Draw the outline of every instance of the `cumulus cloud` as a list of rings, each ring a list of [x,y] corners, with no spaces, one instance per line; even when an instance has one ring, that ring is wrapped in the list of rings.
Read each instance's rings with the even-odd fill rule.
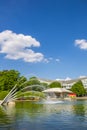
[[[42,62],[40,61],[48,62],[48,61],[45,57],[44,59],[44,55],[42,53],[38,52],[35,52],[30,48],[35,47],[40,47],[40,42],[28,35],[18,34],[15,33],[9,30],[7,30],[0,33],[0,53],[2,53],[6,54],[5,57],[5,58],[10,59],[16,60],[21,59],[25,61],[26,62]]]
[[[60,62],[60,59],[57,59],[54,61],[59,62]]]
[[[77,39],[79,40],[75,40],[75,44],[77,47],[78,45],[80,49],[87,50],[87,40],[83,39]]]

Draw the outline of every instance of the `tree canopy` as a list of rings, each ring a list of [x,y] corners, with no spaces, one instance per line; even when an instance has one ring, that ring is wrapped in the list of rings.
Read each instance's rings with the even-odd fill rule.
[[[52,82],[50,85],[49,83],[49,88],[61,88],[62,87],[60,83],[57,81]]]
[[[28,86],[31,86],[30,89],[31,89],[35,91],[43,91],[46,87],[47,89],[47,84],[45,83],[41,83],[38,79],[37,77],[31,77],[28,81],[26,77],[22,76],[20,76],[20,72],[15,70],[2,70],[4,71],[0,71],[0,90],[3,91],[8,91],[6,90],[10,91],[16,84],[19,91],[21,88],[24,88]],[[32,86],[33,85],[33,88]]]
[[[37,77],[31,77],[27,82],[26,84],[27,88],[26,86],[24,90],[26,91],[30,90],[29,91],[31,90],[32,91],[43,91],[44,89],[44,87],[45,89],[47,84],[43,83],[43,84],[39,81]]]
[[[71,90],[72,91],[75,93],[76,93],[77,96],[84,96],[86,93],[86,91],[81,81],[76,82],[72,87]]]
[[[20,78],[20,73],[18,71],[14,70],[2,70],[4,71],[0,71],[0,90],[4,91],[5,90],[10,90],[14,87],[15,83],[16,85],[19,79],[20,81],[21,76]],[[25,82],[23,81],[25,80],[21,81],[21,82]]]

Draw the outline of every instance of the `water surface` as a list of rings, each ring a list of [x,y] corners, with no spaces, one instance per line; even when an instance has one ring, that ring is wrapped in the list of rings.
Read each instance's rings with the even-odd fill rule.
[[[17,102],[15,106],[0,107],[0,130],[87,130],[87,100],[79,100],[77,101],[64,101],[63,103],[61,102],[54,104],[45,103],[47,104],[42,103],[26,102]]]

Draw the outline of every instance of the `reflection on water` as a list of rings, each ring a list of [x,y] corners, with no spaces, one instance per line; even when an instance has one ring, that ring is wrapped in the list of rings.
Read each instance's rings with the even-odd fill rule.
[[[13,130],[12,125],[13,121],[14,123],[15,113],[15,108],[12,106],[0,106],[0,130],[6,130],[4,129],[9,130],[12,128]]]
[[[15,106],[10,106],[0,107],[0,130],[55,130],[70,130],[74,129],[75,130],[82,129],[86,130],[87,128],[87,102],[86,100],[84,101],[64,101],[64,103],[56,104],[40,104],[32,102],[17,102]]]
[[[85,116],[85,106],[82,104],[78,105],[73,105],[73,111],[76,115],[80,115]]]

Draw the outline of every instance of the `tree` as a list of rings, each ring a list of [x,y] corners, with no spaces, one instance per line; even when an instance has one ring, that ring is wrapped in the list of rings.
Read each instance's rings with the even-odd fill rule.
[[[28,80],[30,81],[27,81],[25,86],[27,87],[24,87],[23,91],[33,91],[31,90],[36,91],[40,91],[40,92],[47,88],[48,86],[48,84],[44,82],[42,83],[39,81],[37,77],[32,77]]]
[[[73,86],[72,85],[71,91],[75,93],[76,93],[77,96],[84,96],[86,93],[86,91],[81,81],[76,82]]]
[[[39,86],[40,85],[40,81],[35,77],[31,77],[26,83],[25,85],[25,89],[23,90],[28,91],[29,90],[30,91],[31,90],[38,91],[39,89],[38,85]],[[35,87],[35,85],[36,85],[36,86]]]
[[[43,82],[41,84],[45,89],[49,88],[47,83]]]
[[[14,70],[3,70],[5,71],[0,71],[0,90],[10,90],[15,86],[13,85],[17,84],[20,77],[20,73],[18,71]]]
[[[30,85],[34,85],[37,84],[35,85],[39,84],[40,86],[40,81],[36,78],[30,78],[30,80],[25,84]]]
[[[50,85],[49,83],[49,88],[62,88],[61,84],[57,81],[52,82]]]
[[[34,76],[29,78],[31,79],[29,80],[38,80],[38,78]]]
[[[26,87],[27,82],[29,82],[26,80],[28,79],[23,76],[22,76],[20,77],[19,78],[17,84],[19,90],[25,87]]]

